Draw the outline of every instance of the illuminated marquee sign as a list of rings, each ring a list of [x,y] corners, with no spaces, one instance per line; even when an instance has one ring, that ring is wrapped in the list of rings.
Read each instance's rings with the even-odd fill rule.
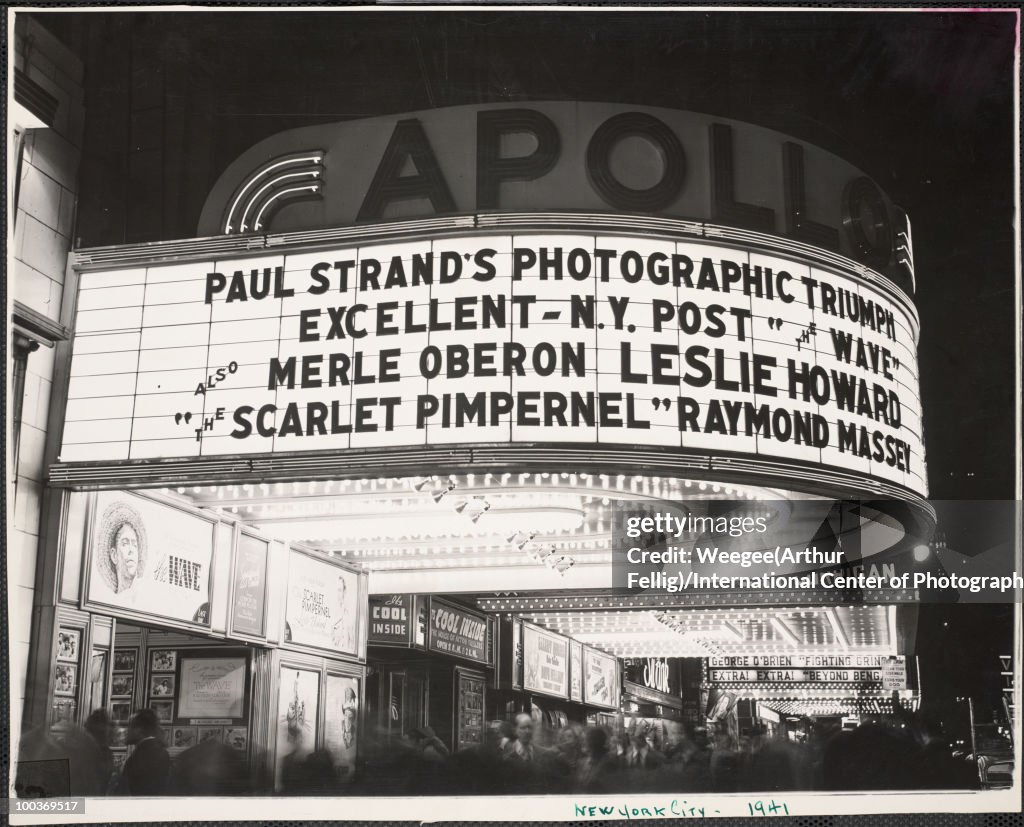
[[[880,669],[869,669],[824,668],[820,669],[711,669],[710,674],[711,683],[764,682],[782,682],[791,683],[814,682],[877,682],[881,680]]]
[[[869,668],[878,669],[889,659],[884,655],[841,655],[789,654],[787,655],[753,655],[715,656],[708,658],[708,668],[780,668],[789,669],[846,668]]]
[[[347,226],[353,223],[491,210],[571,210],[655,213],[781,234],[798,241],[839,252],[876,269],[890,268],[913,281],[910,230],[904,213],[892,204],[870,179],[835,155],[751,124],[684,111],[590,102],[532,102],[523,106],[461,106],[289,130],[265,139],[243,154],[221,177],[204,205],[199,236],[267,231],[273,213],[273,231]]]
[[[567,442],[654,447],[701,454],[725,452],[832,467],[924,493],[925,479],[916,357],[917,322],[910,307],[849,274],[785,257],[708,243],[592,234],[467,236],[206,262],[82,273],[62,459],[67,462],[477,443]]]
[[[882,655],[832,655],[795,654],[791,655],[745,655],[712,657],[708,659],[708,683],[713,684],[760,683],[881,683],[884,664],[890,659]]]

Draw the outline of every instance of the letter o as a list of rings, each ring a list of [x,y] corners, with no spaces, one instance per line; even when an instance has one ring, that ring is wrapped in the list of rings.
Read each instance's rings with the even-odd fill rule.
[[[630,112],[611,117],[597,128],[588,145],[586,155],[587,172],[593,186],[602,199],[615,208],[638,211],[656,211],[670,205],[682,188],[686,175],[686,157],[682,146],[676,135],[661,121],[644,113]],[[652,142],[661,155],[664,168],[661,180],[649,188],[637,189],[627,186],[615,178],[611,170],[609,161],[612,150],[623,138],[640,135]]]

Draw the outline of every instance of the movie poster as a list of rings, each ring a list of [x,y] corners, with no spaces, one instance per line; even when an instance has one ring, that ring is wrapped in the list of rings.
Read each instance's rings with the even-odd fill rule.
[[[303,761],[316,748],[318,707],[320,688],[320,673],[302,669],[282,666],[280,674],[280,684],[276,734],[275,788],[278,792],[285,792],[300,782],[303,775]]]
[[[350,570],[339,567],[298,551],[292,551],[289,560],[285,639],[289,642],[351,655],[357,654],[359,609],[358,576]]]
[[[339,675],[328,674],[326,679],[325,696],[325,718],[324,745],[332,756],[339,781],[346,784],[351,782],[355,773],[358,744],[360,712],[359,707],[359,682],[357,678]]]
[[[125,492],[103,492],[96,494],[95,520],[89,550],[88,601],[117,609],[204,627],[210,624],[210,580],[214,551],[214,523],[184,511]]]

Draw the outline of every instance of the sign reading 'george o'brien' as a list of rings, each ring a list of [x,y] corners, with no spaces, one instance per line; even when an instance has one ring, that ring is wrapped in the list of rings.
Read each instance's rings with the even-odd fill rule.
[[[889,276],[906,288],[914,288],[909,220],[866,175],[837,156],[777,132],[737,121],[682,111],[602,103],[534,102],[520,105],[462,106],[289,130],[263,140],[245,153],[221,176],[206,202],[198,229],[201,236],[305,230],[462,213],[527,210],[644,213],[772,233],[839,253]]]

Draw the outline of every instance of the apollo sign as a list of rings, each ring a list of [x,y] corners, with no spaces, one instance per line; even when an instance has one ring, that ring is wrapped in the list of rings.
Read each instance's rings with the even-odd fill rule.
[[[870,179],[838,157],[781,134],[744,123],[673,110],[594,103],[538,102],[525,107],[477,106],[432,110],[395,118],[376,118],[286,131],[256,144],[224,173],[207,200],[200,223],[199,234],[301,230],[410,217],[502,210],[581,210],[657,214],[775,233],[847,255],[908,285],[913,280],[909,225],[905,216]]]

